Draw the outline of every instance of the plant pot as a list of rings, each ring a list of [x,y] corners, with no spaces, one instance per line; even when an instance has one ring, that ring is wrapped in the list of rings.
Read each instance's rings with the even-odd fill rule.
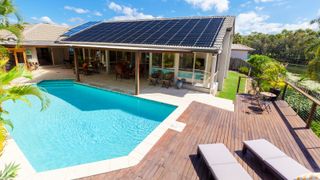
[[[281,89],[279,88],[270,88],[270,92],[276,95],[276,97],[271,100],[275,100],[280,96],[281,92]]]

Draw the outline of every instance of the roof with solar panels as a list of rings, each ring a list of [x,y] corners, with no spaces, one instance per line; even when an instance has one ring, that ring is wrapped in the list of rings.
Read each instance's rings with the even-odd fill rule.
[[[179,50],[206,51],[221,50],[223,39],[227,31],[234,30],[234,22],[235,18],[232,16],[212,16],[208,17],[195,17],[181,18],[159,19],[120,21],[96,22],[88,22],[86,23],[71,29],[62,36],[66,37],[58,43],[74,45],[77,46],[81,45],[86,46],[105,47],[114,48],[119,47],[137,49],[137,50],[145,48],[164,50],[168,49]]]

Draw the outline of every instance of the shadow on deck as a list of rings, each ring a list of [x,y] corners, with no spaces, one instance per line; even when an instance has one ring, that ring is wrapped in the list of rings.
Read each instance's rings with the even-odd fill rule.
[[[306,129],[303,120],[283,101],[277,101],[272,105],[270,113],[259,111],[255,102],[250,100],[250,96],[244,95],[238,95],[235,104],[235,112],[226,111],[221,109],[195,102],[192,103],[184,113],[180,116],[178,120],[187,124],[184,130],[180,133],[170,130],[168,130],[141,162],[136,166],[129,168],[98,175],[85,178],[83,179],[170,179],[210,179],[209,172],[202,161],[196,157],[197,144],[212,143],[224,143],[230,150],[245,169],[254,179],[275,179],[268,171],[262,171],[262,167],[256,159],[249,154],[244,157],[241,155],[242,143],[245,140],[264,138],[270,141],[287,154],[311,170],[315,171],[319,171],[320,161],[320,140],[310,129]]]

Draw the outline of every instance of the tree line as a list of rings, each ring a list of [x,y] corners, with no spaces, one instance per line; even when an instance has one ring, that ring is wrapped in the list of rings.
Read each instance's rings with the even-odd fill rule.
[[[307,65],[311,60],[315,58],[316,51],[320,44],[320,31],[315,31],[310,29],[302,30],[301,29],[294,31],[284,30],[280,33],[276,34],[266,34],[254,32],[249,35],[242,35],[237,33],[234,38],[234,43],[242,44],[246,45],[255,49],[251,54],[256,54],[265,55],[275,59],[279,61],[287,63]],[[312,23],[318,23],[316,20]]]

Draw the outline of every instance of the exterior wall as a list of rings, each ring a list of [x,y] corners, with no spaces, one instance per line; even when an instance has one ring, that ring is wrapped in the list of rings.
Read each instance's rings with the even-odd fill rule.
[[[26,47],[27,61],[30,62],[38,62],[37,53],[36,48],[34,47]]]
[[[51,50],[53,54],[53,64],[55,65],[59,65],[63,64],[63,62],[66,56],[65,53],[66,49],[65,51],[66,48],[51,48]]]
[[[238,58],[243,60],[247,60],[248,58],[248,51],[236,50],[232,50],[231,53],[231,57],[234,58]]]

